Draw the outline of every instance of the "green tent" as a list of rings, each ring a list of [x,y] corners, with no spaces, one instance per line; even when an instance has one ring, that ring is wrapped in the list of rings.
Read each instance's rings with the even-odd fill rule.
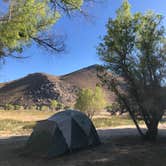
[[[83,113],[78,111],[72,110],[67,110],[58,113],[46,120],[40,121],[37,124],[27,143],[26,147],[26,151],[30,154],[38,155],[48,157],[53,157],[61,155],[67,152],[71,152],[82,148],[86,148],[90,146],[94,146],[100,144],[100,141],[98,135],[94,126],[90,119]]]

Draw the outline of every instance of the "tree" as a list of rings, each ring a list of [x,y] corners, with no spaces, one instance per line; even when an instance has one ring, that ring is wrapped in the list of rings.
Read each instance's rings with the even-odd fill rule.
[[[130,11],[130,5],[127,0],[125,0],[122,5],[117,11],[117,15],[115,19],[109,19],[107,26],[107,33],[104,37],[98,48],[98,52],[101,58],[105,64],[104,68],[112,72],[114,75],[108,76],[107,72],[103,70],[104,73],[100,74],[101,78],[106,85],[115,93],[120,104],[124,108],[128,111],[142,137],[151,140],[156,140],[157,135],[158,131],[158,124],[161,119],[163,114],[166,107],[164,102],[165,92],[165,79],[166,67],[165,69],[166,61],[166,56],[165,29],[162,25],[162,16],[149,11],[144,14],[138,13],[132,15]],[[139,114],[144,121],[147,127],[147,131],[145,134],[140,127],[137,121],[138,120],[137,115]],[[122,77],[123,80],[118,78]]]
[[[4,57],[13,55],[14,57],[16,53],[21,53],[26,45],[28,46],[35,42],[38,45],[47,49],[52,50],[57,53],[63,51],[65,46],[63,40],[62,36],[56,35],[47,31],[51,28],[64,13],[68,13],[76,10],[80,10],[84,0],[9,0],[4,0],[9,4],[8,11],[4,14],[0,14],[0,57]]]
[[[56,110],[58,105],[58,102],[55,100],[51,100],[50,102],[50,106],[52,110]]]
[[[82,89],[79,94],[75,105],[75,108],[87,114],[88,117],[91,118],[94,116],[95,112],[96,112],[104,108],[106,104],[105,96],[101,88],[100,87],[96,87],[93,91],[93,89]]]
[[[124,109],[123,112],[118,102],[113,102],[115,103],[110,104],[112,105],[106,106],[107,113],[108,112],[112,115],[119,115],[123,113],[124,113]]]

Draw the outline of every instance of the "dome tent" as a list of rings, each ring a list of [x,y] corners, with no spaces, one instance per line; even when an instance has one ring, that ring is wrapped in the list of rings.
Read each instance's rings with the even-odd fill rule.
[[[34,129],[34,130],[27,142],[26,148],[27,152],[33,155],[34,154],[47,157],[55,157],[63,154],[67,152],[71,152],[78,149],[85,148],[90,146],[94,146],[100,144],[100,141],[98,135],[94,126],[90,119],[83,113],[78,111],[71,110],[67,110],[58,113],[47,119],[48,120],[39,121]]]

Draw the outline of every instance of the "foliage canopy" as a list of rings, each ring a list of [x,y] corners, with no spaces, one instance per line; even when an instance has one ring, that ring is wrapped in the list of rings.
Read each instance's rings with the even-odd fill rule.
[[[48,29],[56,23],[58,19],[62,16],[64,12],[67,12],[75,10],[80,10],[84,0],[27,0],[12,0],[8,1],[8,8],[6,12],[0,15],[0,57],[8,56],[15,52],[22,52],[24,47],[29,45],[33,42],[35,42],[44,48],[48,48],[56,52],[61,52],[64,48],[64,44],[60,41],[61,35],[58,39],[58,36],[53,36],[53,34],[48,34]]]
[[[104,93],[100,87],[96,87],[94,90],[89,88],[90,89],[82,89],[79,94],[78,97],[77,102],[76,100],[75,108],[87,114],[88,117],[92,118],[94,116],[95,112],[96,112],[104,108],[106,104],[105,94]]]
[[[104,37],[98,48],[98,52],[101,58],[105,63],[105,68],[109,70],[114,73],[114,76],[106,79],[107,75],[103,75],[102,79],[108,86],[111,90],[115,92],[116,96],[122,107],[126,109],[130,114],[133,120],[136,125],[138,130],[143,137],[148,139],[155,140],[157,135],[157,130],[158,124],[164,112],[166,106],[164,101],[166,65],[166,46],[165,29],[162,23],[162,16],[151,11],[146,12],[145,14],[139,13],[132,14],[130,10],[131,7],[127,0],[125,0],[122,5],[117,11],[117,15],[115,19],[109,19],[106,26],[107,30],[107,33]],[[147,126],[147,130],[146,134],[143,133],[137,122],[137,117],[138,113],[142,118]],[[118,77],[122,77],[123,81],[119,81]],[[108,79],[110,81],[105,81]]]

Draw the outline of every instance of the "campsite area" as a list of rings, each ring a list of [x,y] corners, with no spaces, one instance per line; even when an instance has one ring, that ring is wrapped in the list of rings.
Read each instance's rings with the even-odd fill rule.
[[[31,111],[27,112],[23,110],[17,117],[15,111],[10,111],[6,112],[2,111],[0,113],[0,120],[8,121],[8,126],[14,120],[18,122],[22,119],[22,116],[24,116],[24,122],[20,123],[21,124],[29,125],[29,130],[17,130],[16,134],[10,132],[8,127],[8,135],[3,133],[3,129],[1,125],[0,154],[0,165],[5,166],[34,166],[38,165],[43,166],[47,165],[48,166],[86,166],[123,166],[157,166],[155,165],[165,166],[166,158],[165,159],[166,148],[165,137],[166,139],[165,123],[160,124],[160,128],[158,141],[154,144],[147,142],[143,142],[139,136],[137,131],[128,118],[128,124],[127,121],[124,117],[124,121],[118,117],[114,117],[113,120],[121,121],[121,125],[103,127],[97,130],[102,141],[102,144],[96,147],[83,150],[71,154],[67,154],[56,158],[50,159],[39,157],[31,157],[23,156],[22,152],[28,138],[32,130],[32,125],[30,129],[30,124],[33,124],[35,120],[40,120],[46,118],[54,112],[43,112],[41,116],[41,112]],[[14,126],[13,124],[12,132],[18,128],[18,124]],[[99,123],[97,123],[97,124],[99,128]],[[104,125],[100,123],[102,126]],[[23,126],[19,126],[20,128]]]
[[[103,138],[104,143],[97,147],[62,156],[57,158],[52,159],[48,159],[33,157],[26,157],[21,155],[22,149],[27,139],[27,136],[22,136],[6,138],[1,138],[0,143],[1,148],[0,149],[0,165],[5,166],[30,166],[28,165],[34,166],[38,165],[43,166],[47,165],[48,166],[107,166],[111,166],[109,165],[116,166],[155,166],[159,165],[161,166],[165,166],[166,158],[165,159],[166,149],[165,136],[159,138],[158,142],[152,145],[151,143],[143,142],[140,139],[137,135],[137,131],[134,129],[130,129],[120,128],[118,129],[111,129],[99,130],[100,137]]]
[[[45,0],[0,0],[0,166],[166,166],[166,19],[166,6],[162,0],[154,1],[146,0],[142,1],[137,0]]]

